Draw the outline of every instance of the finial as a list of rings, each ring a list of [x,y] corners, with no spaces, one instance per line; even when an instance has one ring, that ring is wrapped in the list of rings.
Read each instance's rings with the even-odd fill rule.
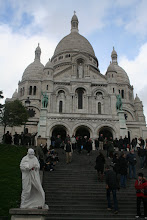
[[[38,46],[39,48],[39,44],[38,42]]]
[[[113,45],[113,49],[114,51],[114,47]]]
[[[74,16],[76,13],[76,11],[74,11]]]

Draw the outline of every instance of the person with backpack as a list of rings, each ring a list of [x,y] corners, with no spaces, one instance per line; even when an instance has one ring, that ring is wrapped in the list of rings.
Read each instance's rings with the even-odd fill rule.
[[[137,164],[136,156],[134,152],[134,149],[132,149],[129,154],[128,154],[126,158],[129,164],[129,177],[131,180],[132,176],[135,180],[136,178],[136,162]]]
[[[108,206],[107,210],[110,211],[112,210],[112,206],[110,197],[110,193],[112,192],[114,205],[114,214],[118,214],[118,206],[117,195],[117,191],[119,188],[119,184],[116,174],[113,170],[110,170],[110,166],[108,165],[107,164],[105,173],[106,177],[106,187],[107,193],[106,191]]]

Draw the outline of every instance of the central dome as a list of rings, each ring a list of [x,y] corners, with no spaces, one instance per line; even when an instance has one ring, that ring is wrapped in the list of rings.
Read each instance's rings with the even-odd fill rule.
[[[78,33],[78,19],[76,15],[74,14],[71,20],[71,33],[63,38],[58,44],[55,50],[54,55],[55,56],[64,52],[72,52],[76,51],[83,52],[87,53],[95,57],[95,54],[93,49],[91,45],[87,39]]]
[[[87,39],[78,33],[76,32],[71,32],[70,34],[66,36],[60,41],[55,50],[54,55],[55,57],[58,54],[65,52],[73,51],[73,52],[75,51],[84,52],[89,54],[93,56],[95,56],[94,50],[93,49],[91,45]]]

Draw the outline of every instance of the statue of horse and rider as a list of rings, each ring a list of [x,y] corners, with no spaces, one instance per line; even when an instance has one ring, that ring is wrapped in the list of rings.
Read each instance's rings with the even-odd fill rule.
[[[122,102],[120,94],[119,94],[117,95],[116,96],[117,100],[116,105],[116,109],[118,110],[122,110]]]
[[[45,91],[45,93],[42,92],[43,99],[42,100],[42,106],[43,108],[47,108],[48,104],[48,97]]]

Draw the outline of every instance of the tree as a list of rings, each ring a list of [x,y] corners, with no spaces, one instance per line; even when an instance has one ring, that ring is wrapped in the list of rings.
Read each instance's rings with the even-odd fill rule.
[[[10,102],[6,102],[4,105],[0,118],[0,122],[4,127],[4,132],[5,134],[5,130],[7,126],[13,127],[14,126],[20,126],[24,124],[28,121],[28,112],[26,108],[22,105],[21,101],[17,100]]]
[[[4,98],[3,93],[4,92],[0,91],[0,99],[3,99]],[[0,104],[0,113],[2,110],[3,106],[4,105]]]

